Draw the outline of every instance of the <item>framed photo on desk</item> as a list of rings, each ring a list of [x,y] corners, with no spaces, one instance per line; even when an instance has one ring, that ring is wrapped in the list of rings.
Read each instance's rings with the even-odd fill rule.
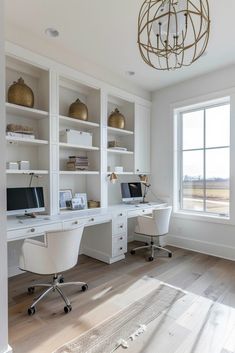
[[[72,190],[70,189],[66,189],[64,190],[60,190],[59,193],[59,203],[60,209],[67,209],[67,207],[66,202],[71,200],[72,198]]]

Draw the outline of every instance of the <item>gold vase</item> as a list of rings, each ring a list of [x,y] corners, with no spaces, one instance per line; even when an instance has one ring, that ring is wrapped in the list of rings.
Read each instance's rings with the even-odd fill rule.
[[[78,99],[73,103],[72,103],[70,107],[69,108],[69,117],[76,118],[74,119],[84,120],[84,121],[88,120],[88,110],[87,106]]]
[[[34,104],[34,96],[33,92],[31,88],[25,84],[23,78],[19,78],[17,82],[15,82],[9,87],[8,92],[8,102],[11,103],[19,105],[28,107],[33,108]]]
[[[108,119],[108,126],[116,128],[123,129],[125,128],[125,117],[121,114],[117,108],[116,108],[114,112],[111,113]]]

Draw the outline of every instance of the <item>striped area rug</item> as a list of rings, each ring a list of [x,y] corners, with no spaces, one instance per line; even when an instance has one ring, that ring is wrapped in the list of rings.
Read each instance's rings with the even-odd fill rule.
[[[117,347],[118,349],[118,342],[122,339],[126,340],[142,325],[147,326],[163,312],[170,308],[174,303],[185,295],[183,291],[177,288],[176,288],[163,283],[160,286],[138,300],[132,303],[117,313],[98,325],[92,328],[75,339],[59,348],[53,353],[109,353],[114,352]]]

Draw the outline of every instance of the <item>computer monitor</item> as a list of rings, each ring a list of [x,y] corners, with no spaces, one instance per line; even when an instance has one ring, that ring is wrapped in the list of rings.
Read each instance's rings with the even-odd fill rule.
[[[123,202],[140,201],[142,201],[142,192],[141,183],[139,182],[132,182],[128,183],[121,183],[121,187],[122,199]]]
[[[7,215],[23,215],[32,214],[35,212],[40,212],[45,211],[44,199],[43,192],[43,187],[20,187],[18,188],[7,188]]]

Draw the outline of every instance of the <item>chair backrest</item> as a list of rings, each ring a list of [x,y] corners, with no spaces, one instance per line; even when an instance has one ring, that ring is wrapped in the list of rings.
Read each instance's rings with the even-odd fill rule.
[[[153,212],[153,217],[155,221],[156,227],[156,234],[159,235],[163,235],[168,233],[169,231],[169,226],[172,209],[172,208],[173,207],[169,206],[167,207],[156,209]]]
[[[50,257],[51,266],[57,269],[57,273],[65,271],[73,267],[77,264],[78,257],[80,245],[82,237],[84,227],[85,226],[81,225],[76,228],[69,230],[47,232],[46,237],[47,247],[48,253]]]

